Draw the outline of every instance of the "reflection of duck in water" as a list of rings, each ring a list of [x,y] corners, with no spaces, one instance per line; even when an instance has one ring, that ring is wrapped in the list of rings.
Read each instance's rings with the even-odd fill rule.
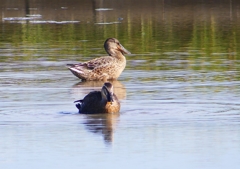
[[[94,133],[99,133],[103,135],[105,142],[110,143],[113,141],[114,137],[114,130],[118,121],[119,113],[114,113],[112,114],[90,114],[86,116],[87,120],[84,124],[85,124],[87,130]]]
[[[72,87],[71,92],[73,98],[80,98],[86,95],[93,90],[100,90],[104,84],[104,82],[102,81],[84,81],[77,83]],[[119,81],[115,80],[114,81],[110,81],[110,82],[114,87],[113,92],[114,90],[114,94],[119,98],[117,99],[121,100],[126,98],[126,90],[125,86]]]
[[[111,83],[107,82],[105,82],[101,90],[102,91],[95,91],[91,92],[81,100],[74,101],[79,103],[76,104],[76,106],[79,110],[79,113],[91,114],[100,113],[118,113],[120,109],[120,102],[119,102],[117,97],[113,92],[113,86]]]
[[[109,80],[113,80],[117,79],[125,68],[126,64],[126,59],[124,55],[122,54],[130,54],[130,52],[125,49],[116,38],[110,38],[105,41],[104,46],[105,49],[109,56],[105,56],[97,58],[94,59],[89,61],[76,64],[67,64],[68,69],[77,77],[83,80],[105,80],[103,81]]]

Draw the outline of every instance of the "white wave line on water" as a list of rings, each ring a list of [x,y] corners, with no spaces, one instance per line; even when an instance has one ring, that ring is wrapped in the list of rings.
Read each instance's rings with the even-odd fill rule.
[[[113,10],[113,8],[97,8],[94,10],[99,11],[106,11]]]
[[[4,91],[8,90],[9,91],[13,91],[17,90],[17,91],[21,90],[25,90],[29,91],[30,90],[35,90],[33,91],[38,90],[60,90],[58,89],[62,90],[71,89],[73,88],[57,88],[59,87],[53,88],[47,88],[41,87],[43,88],[33,88],[25,87],[13,88],[5,87],[1,87],[0,90],[4,90]]]
[[[103,25],[114,24],[118,24],[122,22],[98,22],[94,24]]]

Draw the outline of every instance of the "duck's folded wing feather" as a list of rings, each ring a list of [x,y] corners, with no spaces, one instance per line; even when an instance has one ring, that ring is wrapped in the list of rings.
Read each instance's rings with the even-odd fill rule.
[[[88,64],[84,62],[85,63],[71,64],[67,64],[67,66],[70,70],[72,68],[81,70],[82,69],[92,69],[92,68],[88,66]]]
[[[89,61],[76,64],[67,64],[67,67],[70,69],[74,68],[74,69],[78,70],[89,69],[87,70],[92,70],[99,67],[104,67],[110,65],[114,62],[114,58],[113,58],[110,56],[103,56],[105,57],[96,58],[92,60]]]
[[[113,62],[114,62],[114,58],[110,56],[106,56],[104,57],[96,58],[87,62],[85,62],[87,65],[87,67],[93,69],[100,66],[108,65]]]
[[[88,103],[93,103],[93,105],[95,101],[96,102],[101,101],[102,97],[101,99],[101,92],[99,91],[93,91],[91,92],[87,95],[84,97],[83,101],[85,104]]]

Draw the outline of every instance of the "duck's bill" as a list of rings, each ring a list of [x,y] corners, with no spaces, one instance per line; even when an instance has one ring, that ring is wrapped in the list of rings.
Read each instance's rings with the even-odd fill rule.
[[[120,48],[121,46],[120,51],[124,54],[131,54],[131,52],[130,52],[126,49],[120,44]]]
[[[109,93],[108,97],[107,98],[108,102],[113,102],[114,101],[113,96],[113,95]]]

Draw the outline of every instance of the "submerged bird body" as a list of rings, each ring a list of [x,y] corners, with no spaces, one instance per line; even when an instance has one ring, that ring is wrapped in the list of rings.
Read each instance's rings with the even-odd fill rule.
[[[107,82],[106,84],[105,82],[101,90],[102,91],[95,91],[91,92],[87,95],[81,100],[74,101],[79,103],[76,104],[76,106],[79,110],[79,113],[89,114],[104,113],[115,113],[119,112],[120,108],[120,102],[119,102],[117,97],[113,92],[113,87],[111,83]]]
[[[125,68],[126,64],[126,59],[124,55],[122,54],[130,54],[130,52],[125,49],[119,42],[116,38],[110,38],[105,41],[104,46],[105,49],[109,56],[105,56],[97,58],[94,59],[89,61],[76,64],[67,64],[68,69],[76,76],[81,79],[84,80],[116,80],[120,75]]]

